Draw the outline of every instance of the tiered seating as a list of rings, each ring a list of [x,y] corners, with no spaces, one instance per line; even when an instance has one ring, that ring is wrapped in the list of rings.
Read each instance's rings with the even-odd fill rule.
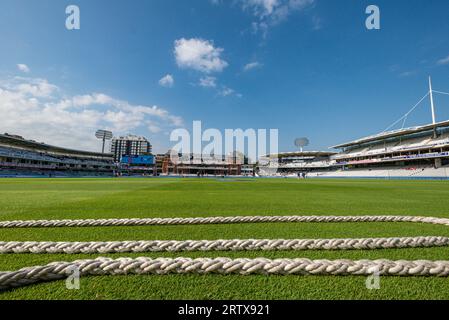
[[[39,153],[22,150],[16,149],[6,148],[0,147],[0,155],[10,157],[22,159],[29,159],[39,161],[58,162],[58,159],[45,155],[39,154]]]
[[[433,167],[423,166],[421,167],[399,168],[395,167],[370,169],[361,169],[341,170],[333,172],[317,172],[307,175],[310,177],[321,177],[344,178],[449,178],[449,166],[442,167],[437,169]]]
[[[17,149],[10,148],[0,147],[0,156],[8,157],[16,159],[22,159],[36,161],[41,161],[53,163],[57,163],[69,165],[75,165],[98,166],[103,166],[107,164],[104,162],[92,160],[86,160],[76,159],[65,157],[56,157],[45,154],[25,150]]]
[[[322,168],[329,167],[330,163],[330,161],[314,161],[312,162],[296,162],[284,164],[280,164],[280,167],[285,168],[293,168],[291,169],[300,168],[317,168],[324,167]]]
[[[424,149],[425,150],[445,145],[449,145],[449,133],[447,133],[442,135],[435,139],[430,137],[426,138],[420,137],[412,139],[408,139],[403,141],[398,141],[386,143],[381,143],[362,148],[354,149],[338,154],[333,158],[338,159],[360,158],[379,155],[387,153],[400,152],[404,152],[410,150]]]

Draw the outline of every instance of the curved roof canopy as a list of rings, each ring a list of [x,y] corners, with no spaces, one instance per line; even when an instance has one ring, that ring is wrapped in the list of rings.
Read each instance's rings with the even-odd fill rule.
[[[278,156],[278,158],[297,157],[326,157],[331,156],[336,154],[336,152],[326,151],[302,151],[304,152],[297,151],[299,152],[286,152],[275,154],[271,154],[266,156]]]
[[[5,145],[20,147],[25,148],[36,149],[37,151],[56,152],[54,153],[68,154],[77,156],[81,156],[102,157],[107,158],[113,156],[110,154],[106,154],[94,152],[87,151],[77,150],[45,144],[46,143],[40,143],[35,141],[23,139],[22,137],[13,135],[5,134],[0,134],[0,143],[7,144]]]
[[[338,149],[349,147],[361,145],[366,143],[373,142],[382,141],[389,138],[398,137],[404,136],[417,133],[428,131],[438,128],[445,127],[449,127],[449,120],[445,121],[426,125],[407,128],[391,131],[384,132],[356,140],[331,147],[329,148]]]

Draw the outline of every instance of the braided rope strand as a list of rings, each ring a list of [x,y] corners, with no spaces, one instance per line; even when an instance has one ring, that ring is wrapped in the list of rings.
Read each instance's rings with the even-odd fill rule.
[[[242,258],[238,259],[222,258],[160,258],[154,259],[143,257],[134,259],[130,258],[100,258],[89,260],[80,260],[72,262],[55,262],[44,266],[28,267],[16,271],[0,272],[0,290],[23,286],[44,281],[50,281],[66,278],[74,268],[80,269],[80,276],[94,275],[151,274],[159,275],[172,274],[232,274],[247,275],[251,274],[278,275],[370,275],[377,271],[379,275],[398,276],[449,276],[449,261],[436,261],[418,260],[414,261],[372,260],[334,260],[284,259],[271,260],[263,258],[252,259]],[[34,253],[38,254],[53,253],[73,254],[78,253],[101,253],[150,252],[232,251],[309,250],[352,250],[431,247],[449,246],[449,237],[422,237],[342,239],[297,239],[287,240],[283,239],[211,240],[188,240],[184,241],[166,240],[139,241],[83,242],[0,242],[0,254]],[[292,222],[311,223],[372,222],[402,222],[423,223],[449,226],[449,219],[443,218],[404,216],[236,216],[230,217],[121,219],[54,220],[8,221],[0,222],[0,228],[98,227],[113,226],[146,226],[219,224]]]
[[[58,227],[95,227],[118,226],[135,226],[180,225],[198,225],[221,224],[263,223],[310,223],[314,222],[319,223],[367,222],[407,222],[435,224],[449,226],[449,219],[444,218],[405,216],[231,216],[229,217],[205,217],[183,218],[142,218],[120,219],[93,219],[63,220],[31,220],[23,221],[21,220],[0,222],[0,228],[35,228]]]
[[[381,238],[341,239],[294,239],[290,240],[278,239],[272,240],[268,239],[256,240],[252,239],[218,240],[197,240],[177,241],[173,240],[137,241],[86,242],[0,242],[0,254],[22,254],[26,253],[39,254],[88,254],[162,252],[223,251],[281,251],[328,250],[364,250],[406,248],[420,248],[449,246],[449,237],[442,237],[431,236],[425,237]]]
[[[251,259],[242,258],[238,259],[222,258],[160,258],[154,259],[141,257],[139,258],[121,258],[117,259],[105,258],[100,258],[89,260],[80,260],[72,262],[56,262],[43,266],[23,268],[17,271],[0,273],[0,290],[9,289],[45,281],[52,281],[66,278],[73,272],[73,268],[78,268],[80,276],[115,275],[156,275],[179,274],[210,274],[267,275],[332,275],[336,276],[357,275],[371,275],[375,272],[384,276],[434,276],[445,277],[449,275],[449,261],[429,261],[423,260],[417,261],[363,260],[354,261],[350,260],[333,260],[285,259],[272,260],[263,258]]]

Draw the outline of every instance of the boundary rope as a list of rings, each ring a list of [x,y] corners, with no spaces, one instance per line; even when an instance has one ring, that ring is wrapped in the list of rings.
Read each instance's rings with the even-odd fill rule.
[[[38,228],[61,227],[95,227],[118,226],[142,226],[185,225],[233,224],[252,223],[332,223],[355,222],[407,222],[436,224],[449,226],[449,219],[442,218],[411,216],[230,216],[228,217],[206,217],[184,218],[142,218],[120,219],[90,219],[68,220],[24,220],[6,221],[0,222],[0,228]]]
[[[422,260],[418,261],[362,260],[355,261],[349,260],[333,260],[285,259],[272,260],[263,258],[251,259],[242,258],[238,259],[222,258],[160,258],[154,259],[141,257],[139,258],[120,258],[116,259],[106,258],[100,258],[89,260],[80,260],[72,262],[56,262],[43,266],[25,268],[12,272],[0,272],[0,290],[9,289],[28,285],[44,281],[51,281],[63,279],[72,274],[75,267],[79,272],[80,276],[117,275],[156,275],[179,274],[227,274],[250,275],[256,274],[267,275],[327,275],[342,276],[351,275],[368,276],[376,272],[380,275],[389,276],[449,276],[449,261],[430,261]]]
[[[335,260],[279,259],[273,260],[262,258],[253,259],[207,258],[158,258],[154,259],[145,257],[112,259],[100,257],[96,259],[82,260],[71,262],[54,262],[44,266],[27,267],[16,271],[0,272],[0,290],[4,290],[40,282],[62,279],[70,275],[74,267],[80,270],[80,276],[95,275],[153,274],[157,275],[172,274],[234,274],[247,275],[251,274],[278,275],[370,275],[374,272],[388,276],[449,276],[449,261],[438,261],[418,260],[414,261],[372,260]],[[409,237],[344,239],[280,239],[191,240],[180,241],[170,240],[90,242],[0,242],[0,254],[32,253],[37,254],[64,253],[64,254],[89,253],[159,252],[226,251],[321,250],[350,250],[437,247],[449,246],[449,236]],[[449,219],[444,218],[409,216],[235,216],[229,217],[162,218],[62,220],[21,220],[0,222],[0,228],[48,228],[71,227],[142,226],[229,224],[246,223],[289,223],[293,222],[312,223],[379,222],[398,222],[421,223],[449,226]]]
[[[174,241],[176,240],[132,241],[90,242],[0,242],[0,254],[21,254],[25,253],[40,254],[93,254],[98,253],[102,254],[121,253],[166,252],[219,251],[285,251],[322,250],[364,250],[402,248],[436,247],[449,246],[449,237],[444,237],[428,236],[430,237],[376,238],[344,239],[277,239],[273,240],[269,239],[200,240]]]

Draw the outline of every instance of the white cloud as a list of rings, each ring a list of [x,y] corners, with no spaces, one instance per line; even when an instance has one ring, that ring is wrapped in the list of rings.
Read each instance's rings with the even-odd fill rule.
[[[321,18],[317,16],[314,16],[312,19],[313,30],[318,31],[316,30],[321,30],[323,26],[323,23]]]
[[[182,126],[183,119],[158,106],[135,105],[123,100],[117,99],[102,93],[95,93],[83,95],[66,96],[61,93],[61,89],[44,79],[24,78],[13,78],[0,80],[0,114],[2,114],[2,131],[22,135],[27,138],[67,147],[91,150],[98,150],[98,142],[94,135],[95,131],[99,128],[112,130],[115,134],[124,134],[137,130],[148,130],[151,134],[162,130]]]
[[[403,71],[405,72],[401,72],[399,75],[399,77],[408,77],[413,75],[417,73],[414,71]]]
[[[254,10],[254,14],[260,16],[264,16],[269,15],[273,13],[275,8],[279,6],[281,1],[279,0],[242,0],[244,8],[251,8]]]
[[[224,96],[228,96],[234,94],[235,91],[234,90],[230,88],[225,87],[220,91],[220,95]]]
[[[257,62],[252,62],[245,65],[243,69],[244,71],[248,71],[258,68],[262,66],[262,64],[256,61]]]
[[[161,132],[162,130],[162,128],[156,123],[152,121],[147,121],[147,127],[150,132],[156,134]]]
[[[205,87],[216,87],[216,80],[218,80],[214,77],[209,76],[205,76],[205,77],[200,78],[199,83],[200,86]]]
[[[449,56],[448,56],[444,58],[443,58],[439,60],[438,60],[437,64],[440,65],[444,65],[449,64]]]
[[[21,72],[28,73],[30,72],[30,68],[25,64],[17,64],[17,67]]]
[[[18,94],[29,97],[50,98],[60,89],[54,85],[49,83],[46,79],[36,78],[15,77],[5,80],[0,80],[0,87],[16,92]]]
[[[167,74],[159,80],[159,84],[164,87],[169,87],[169,88],[173,87],[174,83],[174,79],[172,75],[168,74]]]
[[[219,95],[223,97],[234,96],[241,98],[242,96],[241,94],[237,92],[233,89],[225,86],[224,85],[218,93]]]
[[[220,72],[229,65],[229,64],[220,57],[224,49],[215,47],[212,41],[209,41],[198,38],[187,39],[183,38],[182,39],[176,40],[174,44],[174,54],[178,66],[182,68],[190,68],[205,73]]]
[[[315,3],[315,0],[241,0],[244,9],[251,9],[254,15],[260,18],[264,18],[268,17],[275,20],[279,22],[280,21],[288,17],[291,13],[295,11],[299,11]]]
[[[259,20],[252,23],[252,28],[254,32],[261,32],[265,35],[269,27],[280,23],[288,18],[292,13],[301,11],[315,3],[315,0],[239,0],[242,4],[243,9],[247,11],[251,11],[254,16]]]
[[[224,85],[220,85],[217,83],[217,79],[216,77],[208,76],[204,76],[199,79],[199,81],[198,85],[205,88],[210,88],[214,89],[214,90],[218,96],[225,97],[231,96],[242,97],[242,95],[234,90],[234,89],[228,87]]]

